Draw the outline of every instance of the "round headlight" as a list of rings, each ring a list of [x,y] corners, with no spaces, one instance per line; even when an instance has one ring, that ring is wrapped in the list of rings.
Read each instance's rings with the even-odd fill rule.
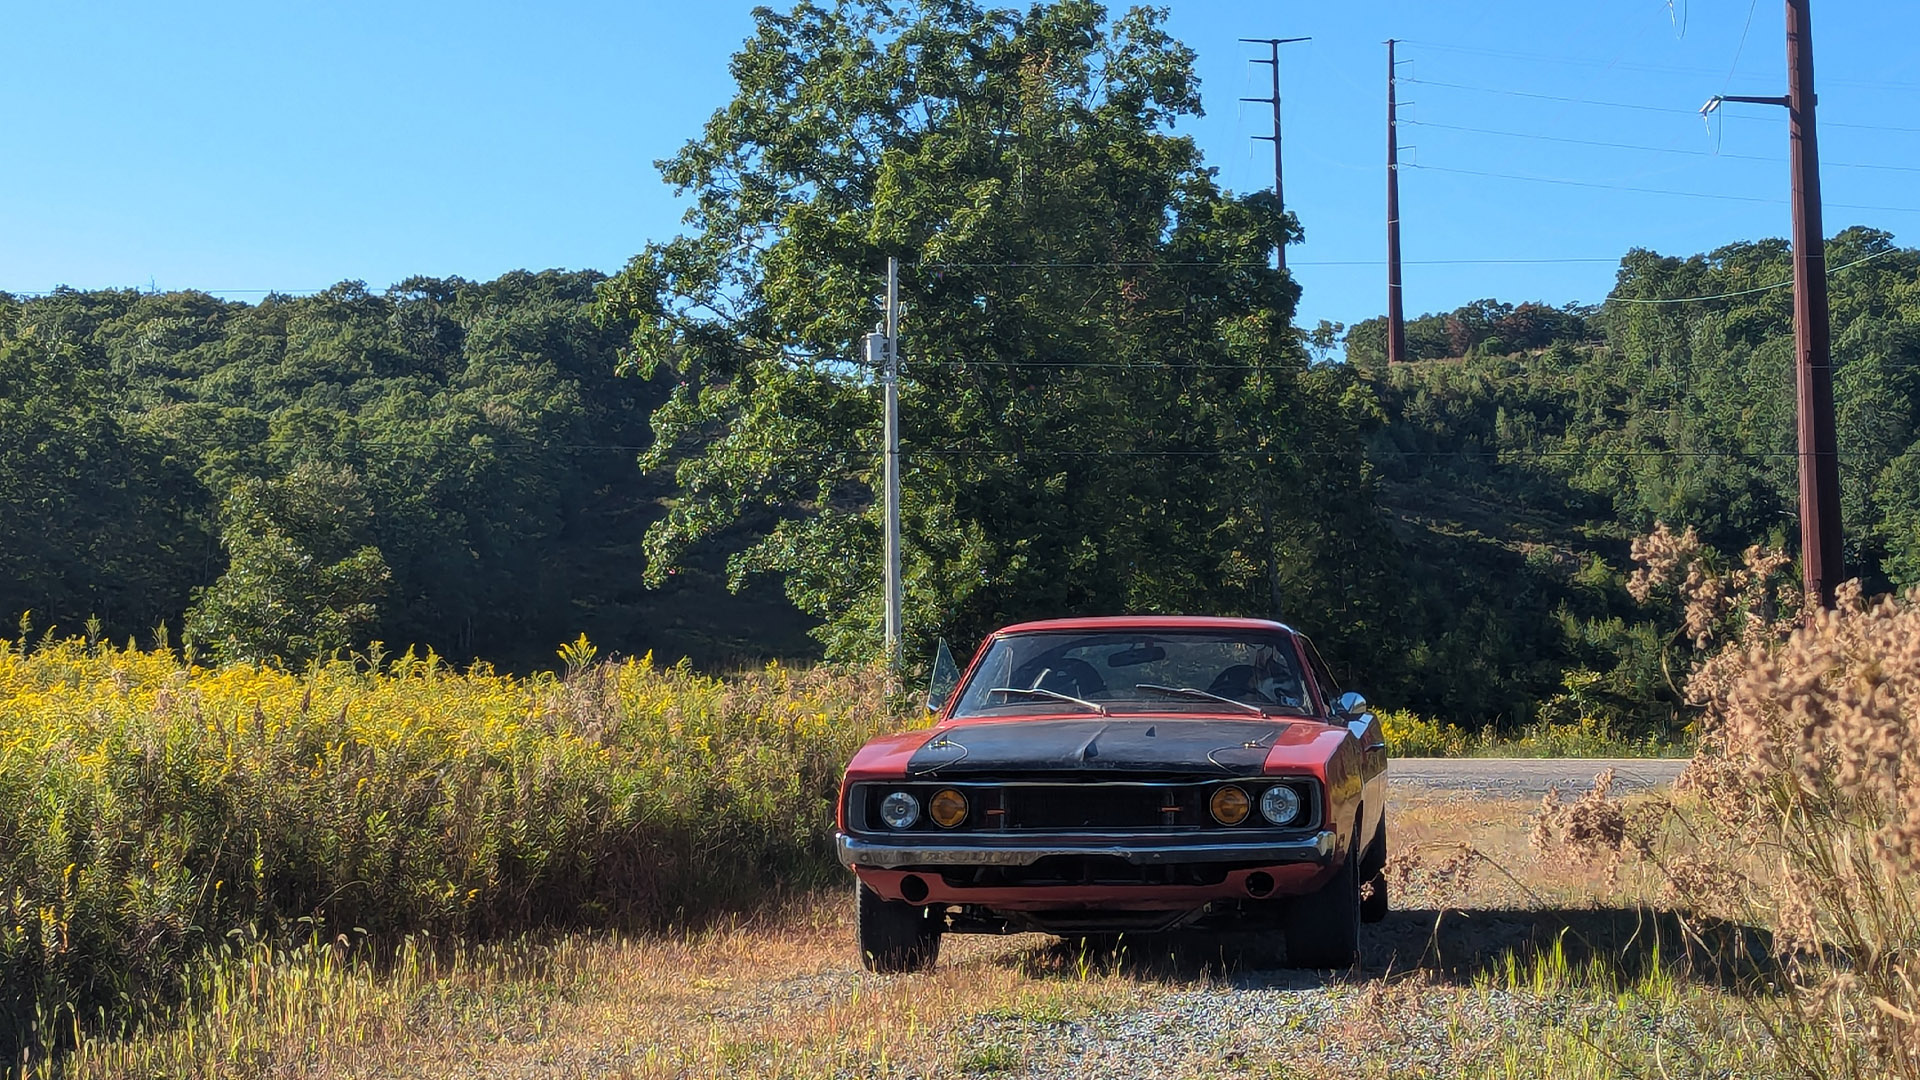
[[[895,829],[907,829],[919,821],[920,807],[914,796],[904,791],[897,791],[889,794],[883,799],[880,808],[880,816],[887,825]]]
[[[931,798],[928,805],[928,813],[932,820],[943,828],[953,828],[963,823],[967,818],[969,806],[968,801],[963,794],[953,789],[942,789]]]
[[[1210,799],[1210,810],[1216,820],[1225,825],[1235,825],[1246,819],[1251,809],[1251,803],[1245,791],[1236,786],[1228,785],[1216,790]]]
[[[1261,813],[1272,825],[1286,825],[1294,822],[1298,817],[1302,808],[1302,799],[1297,790],[1287,785],[1275,785],[1266,789],[1260,800]]]

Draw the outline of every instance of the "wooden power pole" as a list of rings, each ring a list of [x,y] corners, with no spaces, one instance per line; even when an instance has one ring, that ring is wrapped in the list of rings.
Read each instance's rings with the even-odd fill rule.
[[[1800,526],[1804,589],[1822,607],[1832,607],[1836,587],[1843,579],[1842,542],[1835,411],[1833,401],[1829,311],[1816,130],[1810,0],[1785,0],[1788,92],[1784,97],[1716,96],[1702,110],[1710,113],[1724,101],[1778,105],[1789,109],[1790,165],[1792,192],[1792,259],[1794,271],[1795,372]]]
[[[1407,360],[1402,293],[1399,199],[1398,194],[1397,123],[1395,41],[1390,39],[1385,42],[1388,52],[1387,101],[1387,252],[1388,306],[1387,358],[1389,365]]]
[[[1274,161],[1274,189],[1279,209],[1284,216],[1285,208],[1283,181],[1282,130],[1280,84],[1279,46],[1283,44],[1310,41],[1310,36],[1281,39],[1239,39],[1245,43],[1268,44],[1272,53],[1269,59],[1253,59],[1253,63],[1265,63],[1271,65],[1272,95],[1266,98],[1242,98],[1241,101],[1269,103],[1272,109],[1272,136],[1252,136],[1257,140],[1269,140],[1273,143]],[[1284,272],[1286,268],[1286,239],[1283,235],[1277,245],[1277,268]]]

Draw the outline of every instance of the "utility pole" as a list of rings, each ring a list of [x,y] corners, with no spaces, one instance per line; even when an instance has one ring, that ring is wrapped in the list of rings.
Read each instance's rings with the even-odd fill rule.
[[[884,333],[885,364],[881,378],[884,396],[884,516],[885,602],[884,637],[889,663],[897,668],[901,659],[902,603],[900,512],[899,422],[898,411],[899,337],[898,259],[890,256],[887,260]]]
[[[1274,157],[1274,188],[1279,209],[1284,216],[1285,206],[1283,184],[1279,46],[1283,44],[1310,41],[1310,36],[1281,39],[1239,39],[1245,43],[1268,44],[1272,53],[1270,59],[1253,59],[1252,63],[1265,63],[1271,65],[1272,95],[1266,98],[1241,98],[1247,102],[1271,103],[1273,135],[1252,137],[1257,140],[1268,140],[1273,143]],[[1277,245],[1277,268],[1283,273],[1286,269],[1285,235],[1283,235]]]
[[[1387,89],[1387,231],[1388,323],[1387,358],[1389,365],[1407,360],[1402,293],[1399,197],[1398,193],[1397,126],[1395,39],[1387,39],[1386,43],[1388,58]]]
[[[1780,105],[1789,109],[1790,164],[1793,212],[1792,233],[1799,500],[1803,581],[1806,594],[1824,608],[1833,605],[1836,586],[1843,580],[1842,541],[1835,410],[1833,401],[1829,311],[1816,131],[1810,0],[1785,0],[1788,92],[1784,97],[1715,96],[1700,111],[1710,113],[1726,102]]]

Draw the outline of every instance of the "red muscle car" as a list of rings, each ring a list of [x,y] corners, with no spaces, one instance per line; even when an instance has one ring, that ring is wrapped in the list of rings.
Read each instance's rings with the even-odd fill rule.
[[[942,934],[1036,931],[1072,936],[1210,929],[1278,929],[1294,967],[1347,967],[1356,960],[1359,925],[1386,914],[1385,746],[1380,725],[1358,694],[1341,692],[1309,639],[1282,623],[1251,619],[1145,616],[1051,620],[1010,626],[987,638],[953,691],[930,693],[934,727],[873,739],[855,755],[844,775],[838,809],[838,858],[856,875],[860,948],[867,967],[879,971],[917,971],[934,963]]]

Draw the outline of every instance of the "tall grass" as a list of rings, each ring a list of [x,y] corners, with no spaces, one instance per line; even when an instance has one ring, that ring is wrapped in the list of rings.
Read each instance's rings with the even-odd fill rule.
[[[225,949],[345,939],[387,949],[405,939],[475,942],[546,928],[641,926],[745,907],[777,890],[812,887],[832,872],[830,832],[837,779],[851,752],[878,730],[897,724],[877,672],[769,668],[725,681],[642,660],[596,664],[584,640],[563,651],[569,671],[523,678],[451,669],[434,655],[331,661],[297,673],[266,666],[195,667],[168,652],[75,641],[0,644],[0,1052],[11,1058],[88,1029],[114,1031],[191,993],[193,965]]]
[[[1643,855],[1663,872],[1669,895],[1702,915],[1739,919],[1771,930],[1776,962],[1756,975],[1749,1016],[1765,1033],[1771,1053],[1791,1074],[1839,1080],[1920,1079],[1920,592],[1868,601],[1854,582],[1840,588],[1835,607],[1805,616],[1786,556],[1752,547],[1736,566],[1702,546],[1692,530],[1677,534],[1663,526],[1633,545],[1642,566],[1629,585],[1641,599],[1670,594],[1684,606],[1686,630],[1703,657],[1688,680],[1688,693],[1701,708],[1701,749],[1683,782],[1682,802],[1657,814],[1627,814],[1599,793],[1576,804],[1544,806],[1537,836],[1576,849]],[[1657,829],[1676,818],[1693,830],[1690,854],[1674,855],[1657,842]]]

